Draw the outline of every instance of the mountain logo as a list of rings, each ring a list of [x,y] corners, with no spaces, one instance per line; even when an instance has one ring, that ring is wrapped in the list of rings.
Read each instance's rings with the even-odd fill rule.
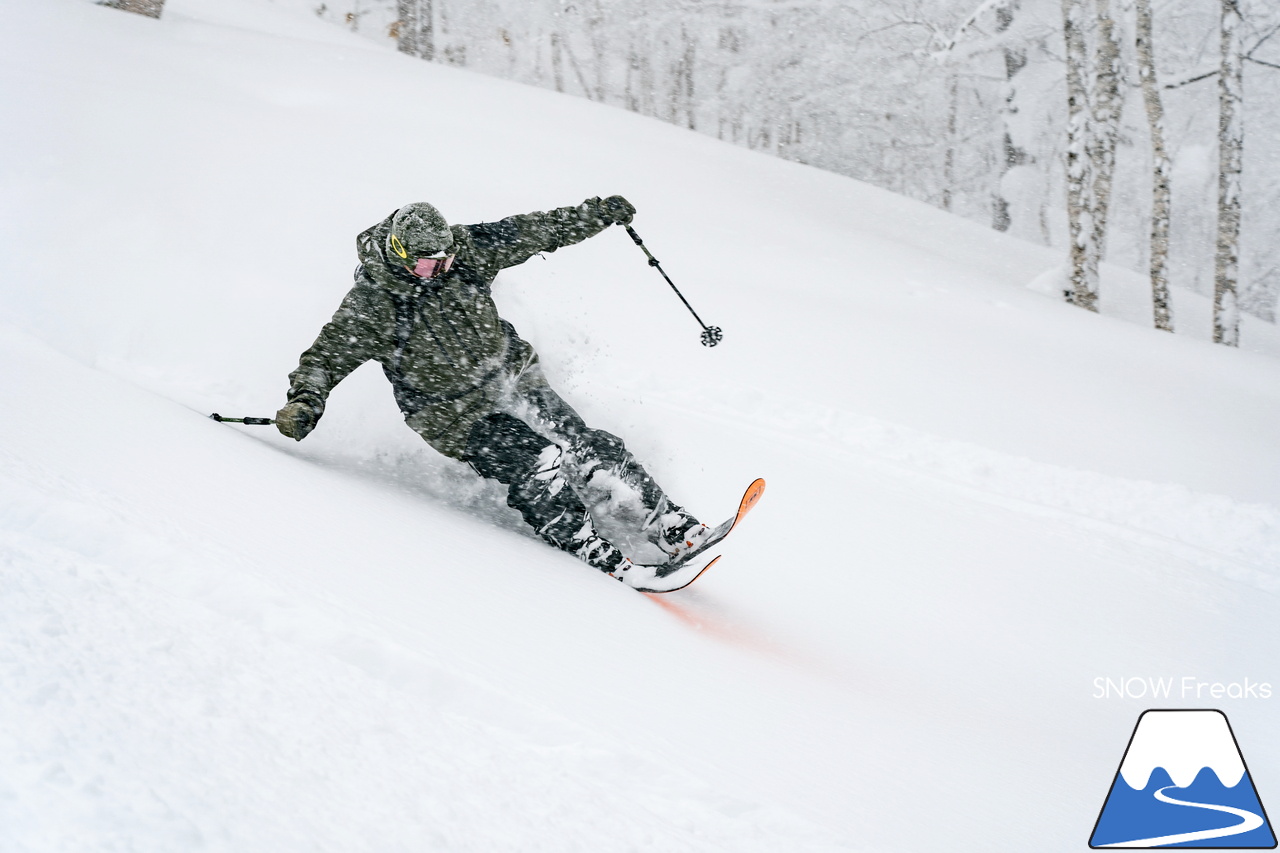
[[[1091,836],[1089,848],[1193,848],[1276,849],[1277,841],[1225,713],[1217,710],[1152,710],[1140,715]]]

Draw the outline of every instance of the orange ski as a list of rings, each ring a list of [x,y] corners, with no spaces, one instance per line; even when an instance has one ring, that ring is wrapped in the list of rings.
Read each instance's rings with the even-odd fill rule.
[[[762,479],[756,479],[746,490],[735,515],[714,528],[705,541],[677,561],[654,565],[638,564],[632,566],[622,575],[611,575],[642,592],[663,593],[685,588],[700,576],[720,559],[718,555],[707,560],[696,559],[725,538],[759,501],[764,492],[766,482]]]
[[[664,593],[679,590],[688,586],[720,560],[720,554],[708,559],[685,562],[675,567],[666,566],[634,565],[623,575],[611,575],[641,592],[650,593]],[[670,570],[659,576],[661,570]]]
[[[765,480],[756,478],[747,488],[741,500],[735,516],[715,527],[705,541],[696,548],[681,556],[679,560],[667,565],[678,566],[683,565],[708,549],[722,541],[753,508],[759,501],[765,491]]]

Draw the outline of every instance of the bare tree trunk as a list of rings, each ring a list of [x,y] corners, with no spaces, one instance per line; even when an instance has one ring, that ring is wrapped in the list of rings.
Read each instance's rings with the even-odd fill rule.
[[[1093,245],[1094,229],[1089,218],[1094,208],[1092,196],[1093,180],[1089,149],[1091,116],[1088,101],[1088,54],[1084,29],[1087,18],[1084,8],[1084,0],[1062,0],[1066,54],[1066,78],[1069,116],[1066,155],[1067,200],[1070,241],[1070,289],[1067,295],[1068,301],[1092,311],[1097,311],[1098,275],[1097,253]]]
[[[696,61],[696,39],[692,37],[682,27],[682,38],[684,42],[684,51],[681,63],[683,86],[681,97],[684,103],[687,117],[686,127],[691,130],[696,130],[695,88],[694,72]]]
[[[958,112],[958,77],[953,73],[949,79],[948,95],[949,105],[948,110],[947,133],[947,144],[944,157],[943,172],[943,179],[942,206],[945,211],[951,212],[955,178],[955,161],[957,142]]]
[[[1067,191],[1071,252],[1071,286],[1067,300],[1091,311],[1098,311],[1099,265],[1105,250],[1108,216],[1123,99],[1121,87],[1120,52],[1109,0],[1095,0],[1098,45],[1096,68],[1091,67],[1086,28],[1088,20],[1084,0],[1063,0],[1064,30],[1069,118],[1067,152]]]
[[[398,20],[394,26],[397,37],[397,47],[399,51],[431,61],[435,59],[434,17],[433,0],[396,0]]]
[[[1170,175],[1171,163],[1165,147],[1163,121],[1163,107],[1158,85],[1155,57],[1151,0],[1136,0],[1136,43],[1139,75],[1143,93],[1152,147],[1152,213],[1150,243],[1150,273],[1152,289],[1154,324],[1157,329],[1173,332],[1173,324],[1167,273],[1171,203]]]
[[[561,38],[558,33],[554,32],[550,34],[550,59],[555,90],[562,93],[565,91],[563,70],[563,66],[561,44]]]
[[[1027,63],[1026,49],[1013,47],[1006,44],[1002,50],[1004,62],[1005,76],[1003,104],[1001,108],[1001,119],[1003,127],[1001,165],[993,200],[993,228],[998,231],[1008,231],[1012,224],[1009,201],[1003,195],[1003,178],[1014,168],[1027,162],[1027,152],[1014,144],[1012,129],[1013,120],[1018,112],[1014,79]],[[1012,24],[1021,0],[1008,0],[995,9],[997,21],[996,33],[1005,34]]]
[[[417,5],[416,0],[397,0],[397,20],[392,25],[392,31],[397,39],[397,50],[410,55],[417,56],[416,36],[417,32]]]
[[[435,32],[434,0],[417,0],[419,11],[419,31],[418,38],[419,56],[428,61],[434,61],[436,57]]]
[[[1112,16],[1111,0],[1096,0],[1098,35],[1093,124],[1091,131],[1090,157],[1094,172],[1093,210],[1091,215],[1093,231],[1092,245],[1100,261],[1105,256],[1109,208],[1113,183],[1123,101],[1123,89],[1121,85],[1120,46],[1116,33],[1116,23]]]
[[[650,45],[641,41],[633,34],[627,62],[625,93],[626,108],[643,115],[652,115],[652,76],[650,66]]]
[[[609,87],[609,69],[617,59],[614,45],[605,25],[607,19],[601,6],[600,0],[584,0],[588,12],[586,16],[588,42],[591,48],[591,69],[594,81],[590,98],[596,101],[604,101]]]
[[[1240,36],[1241,14],[1238,0],[1221,0],[1221,69],[1219,75],[1220,112],[1219,117],[1219,188],[1217,237],[1215,265],[1214,320],[1214,341],[1230,346],[1239,346],[1239,317],[1237,289],[1239,260],[1238,251],[1241,214],[1240,204],[1243,143],[1243,61]]]
[[[106,0],[102,5],[121,10],[135,13],[154,18],[160,18],[165,0]]]
[[[555,42],[562,56],[560,60],[567,59],[569,66],[583,91],[583,95],[589,100],[600,100],[597,94],[599,86],[593,87],[585,76],[568,39],[562,33]],[[557,68],[557,74],[562,73]]]

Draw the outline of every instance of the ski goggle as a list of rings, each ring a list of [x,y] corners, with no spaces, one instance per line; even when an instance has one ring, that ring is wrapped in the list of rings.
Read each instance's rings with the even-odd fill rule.
[[[431,279],[449,271],[456,256],[442,252],[432,256],[417,259],[416,263],[411,267],[411,271],[415,276],[426,279]]]

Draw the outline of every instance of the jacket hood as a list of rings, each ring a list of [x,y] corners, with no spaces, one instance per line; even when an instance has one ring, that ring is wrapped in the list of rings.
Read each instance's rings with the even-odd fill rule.
[[[435,288],[459,273],[460,264],[456,261],[453,270],[438,278],[427,280],[416,277],[394,259],[387,259],[385,245],[395,217],[394,213],[357,236],[357,252],[359,261],[368,275],[380,285],[400,295],[409,295],[421,287]],[[467,233],[464,226],[455,225],[450,228],[454,239],[453,248],[460,256],[466,254],[469,258]]]
[[[375,282],[392,291],[402,295],[409,295],[424,282],[405,269],[402,265],[390,263],[385,255],[385,246],[395,214],[394,212],[383,220],[357,236],[357,253],[359,261],[366,272]]]

